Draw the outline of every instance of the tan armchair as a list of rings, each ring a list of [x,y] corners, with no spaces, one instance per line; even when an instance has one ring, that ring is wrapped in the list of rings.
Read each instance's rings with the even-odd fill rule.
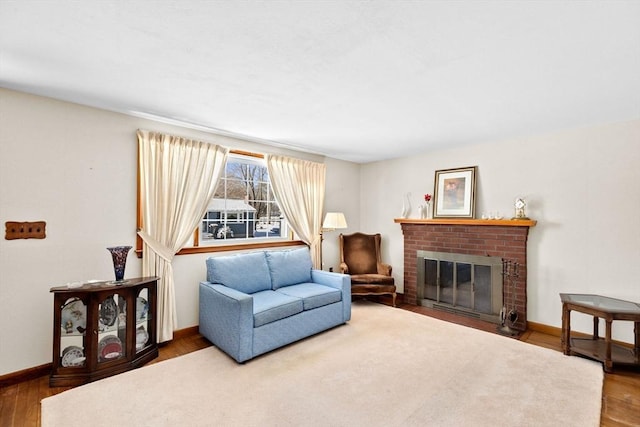
[[[390,265],[381,262],[381,255],[380,250],[381,234],[374,234],[355,233],[347,235],[339,234],[340,250],[340,272],[351,275],[351,294],[360,296],[375,295],[392,295],[394,308],[396,305],[396,288],[393,276],[391,276],[392,269]]]

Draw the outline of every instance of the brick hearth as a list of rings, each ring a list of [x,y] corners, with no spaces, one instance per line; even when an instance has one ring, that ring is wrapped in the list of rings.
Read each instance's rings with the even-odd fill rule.
[[[400,223],[404,236],[404,302],[417,306],[417,268],[416,263],[418,250],[486,256],[493,256],[511,260],[520,264],[520,275],[515,293],[515,305],[519,316],[514,328],[520,330],[526,330],[527,309],[527,240],[529,228],[536,225],[536,221],[486,220],[426,220],[396,219],[395,222]],[[505,283],[503,290],[504,301],[512,302],[512,288]]]

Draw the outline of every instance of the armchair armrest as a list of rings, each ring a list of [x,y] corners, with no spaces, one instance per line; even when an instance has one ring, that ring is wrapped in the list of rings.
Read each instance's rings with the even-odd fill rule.
[[[392,274],[392,266],[388,264],[382,263],[378,263],[377,266],[378,274],[389,276],[393,275]]]
[[[239,362],[246,361],[252,357],[253,325],[253,296],[222,285],[208,282],[201,282],[199,289],[200,293],[199,308],[199,332],[215,345],[221,348]]]
[[[339,267],[341,272],[341,273],[345,274],[349,274],[349,269],[346,263],[342,262],[341,262]]]

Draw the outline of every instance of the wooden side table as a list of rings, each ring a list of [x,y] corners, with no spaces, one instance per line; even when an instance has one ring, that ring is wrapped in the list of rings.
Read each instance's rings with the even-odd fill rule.
[[[562,348],[565,355],[576,353],[603,362],[605,372],[611,372],[615,363],[640,367],[640,304],[598,295],[586,294],[566,294],[560,293],[562,305]],[[593,336],[589,338],[583,338],[571,337],[570,314],[572,310],[593,315]],[[634,321],[634,346],[631,348],[613,343],[611,337],[611,327],[614,320]],[[605,339],[600,339],[598,329],[600,317],[605,320]]]

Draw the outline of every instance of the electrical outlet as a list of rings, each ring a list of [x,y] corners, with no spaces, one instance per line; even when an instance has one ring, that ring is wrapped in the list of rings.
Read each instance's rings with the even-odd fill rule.
[[[44,239],[46,236],[45,232],[46,228],[46,221],[26,222],[20,222],[8,221],[4,223],[6,228],[5,233],[5,240],[24,239]]]

